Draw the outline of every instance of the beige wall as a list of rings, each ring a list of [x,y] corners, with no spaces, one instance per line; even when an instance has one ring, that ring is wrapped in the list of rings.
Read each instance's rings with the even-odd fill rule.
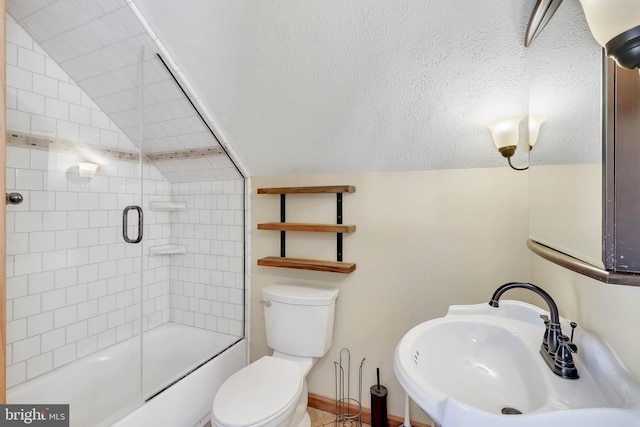
[[[374,384],[376,366],[381,369],[381,382],[389,388],[388,408],[389,414],[404,415],[404,392],[395,378],[392,365],[395,346],[404,333],[420,322],[445,315],[448,305],[487,302],[496,286],[514,280],[530,281],[530,254],[525,244],[528,230],[528,175],[503,168],[414,172],[260,177],[252,177],[252,234],[251,361],[271,352],[266,345],[262,307],[258,304],[261,288],[272,283],[296,283],[339,288],[332,349],[314,367],[308,378],[310,392],[332,398],[335,392],[333,362],[338,360],[340,348],[346,347],[350,349],[353,371],[364,356],[363,405],[369,407],[369,387]],[[256,195],[256,188],[275,186],[332,185],[347,184],[357,186],[356,194],[344,194],[344,222],[357,224],[357,232],[344,237],[344,260],[358,263],[356,271],[348,275],[256,266],[257,258],[279,255],[279,232],[255,230],[258,222],[279,221],[279,197],[271,195]],[[287,221],[335,222],[335,195],[297,196],[287,196]],[[335,236],[304,233],[287,233],[287,255],[294,257],[325,258],[335,261]],[[414,406],[411,418],[427,420]],[[519,298],[518,292],[514,290],[510,297]],[[354,376],[352,390],[358,381]]]
[[[602,209],[602,163],[595,164],[572,164],[533,166],[529,170],[529,235],[531,239],[591,264],[604,268],[602,253],[603,220]]]
[[[640,323],[640,287],[613,285],[605,284],[560,267],[534,255],[532,259],[532,273],[534,282],[547,290],[554,298],[558,305],[562,316],[568,319],[576,321],[579,325],[574,333],[579,334],[581,328],[589,330],[603,338],[614,350],[639,383],[640,381],[640,341],[637,330]]]

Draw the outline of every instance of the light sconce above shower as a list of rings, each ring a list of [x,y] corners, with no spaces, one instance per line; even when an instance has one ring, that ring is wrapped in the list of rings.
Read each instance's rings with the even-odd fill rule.
[[[79,176],[87,178],[92,178],[96,176],[97,170],[99,167],[99,165],[95,163],[85,162],[79,162],[78,164]]]

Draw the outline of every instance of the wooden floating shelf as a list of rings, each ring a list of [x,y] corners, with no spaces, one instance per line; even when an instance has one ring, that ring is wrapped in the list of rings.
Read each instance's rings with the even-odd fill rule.
[[[270,222],[268,223],[261,223],[256,226],[258,230],[294,231],[311,232],[322,232],[345,233],[353,233],[356,229],[356,225],[342,224],[328,224],[306,223],[294,223]]]
[[[285,187],[263,188],[257,188],[257,194],[306,194],[329,193],[355,193],[355,186],[343,185],[339,185],[337,186],[319,186],[297,187]]]
[[[261,266],[279,267],[329,272],[333,272],[346,274],[354,271],[356,267],[356,263],[338,262],[326,261],[306,259],[282,257],[268,257],[257,260],[257,264]]]
[[[264,266],[310,270],[327,272],[350,273],[354,271],[356,267],[355,263],[349,263],[343,262],[342,250],[343,246],[342,241],[344,233],[353,233],[356,229],[356,225],[342,224],[342,203],[343,193],[355,193],[355,186],[347,185],[334,185],[330,186],[282,187],[257,188],[257,194],[265,194],[280,195],[280,222],[261,223],[257,225],[257,230],[271,230],[280,231],[280,257],[267,257],[258,259],[257,265]],[[285,202],[287,194],[321,194],[336,193],[336,224],[307,223],[287,223],[285,217]],[[300,232],[325,232],[336,233],[336,257],[338,261],[328,261],[286,257],[285,242],[285,236],[287,231]]]

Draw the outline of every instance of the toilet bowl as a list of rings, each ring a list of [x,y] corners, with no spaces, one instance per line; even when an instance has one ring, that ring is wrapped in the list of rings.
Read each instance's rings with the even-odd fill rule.
[[[212,424],[217,427],[310,427],[310,420],[307,411],[308,395],[306,383],[306,376],[317,358],[326,354],[331,345],[335,302],[339,290],[285,285],[269,285],[262,290],[268,346],[275,350],[272,356],[265,356],[245,367],[228,378],[219,389],[214,399],[212,411]]]
[[[305,413],[307,396],[303,373],[299,366],[296,362],[269,356],[265,356],[232,375],[220,388],[214,400],[212,424],[221,427],[249,427],[304,426],[303,419],[294,420],[298,407],[303,403]]]

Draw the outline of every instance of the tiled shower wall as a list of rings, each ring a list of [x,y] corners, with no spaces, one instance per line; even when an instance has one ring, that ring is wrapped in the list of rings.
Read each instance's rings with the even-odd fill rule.
[[[135,146],[129,140],[113,123],[107,116],[69,77],[20,25],[7,15],[6,28],[6,70],[7,74],[6,91],[7,110],[6,115],[8,130],[34,134],[107,147],[128,150],[135,150]]]
[[[130,337],[142,327],[146,329],[170,320],[169,298],[170,260],[141,261],[139,246],[125,244],[120,234],[122,209],[127,205],[139,204],[139,166],[134,162],[110,159],[103,161],[96,177],[89,179],[78,176],[77,163],[95,156],[87,147],[92,146],[114,149],[134,150],[135,146],[17,23],[7,17],[7,129],[66,143],[82,142],[85,151],[28,148],[24,146],[7,146],[7,190],[21,192],[26,200],[20,205],[7,207],[7,383],[12,386]],[[169,242],[169,214],[147,215],[145,227],[145,246]],[[154,200],[169,200],[171,185],[154,167],[145,165],[143,172],[145,192]],[[150,300],[145,303],[141,317],[139,284],[141,263],[149,267],[142,292]]]
[[[213,182],[173,183],[172,188],[172,200],[185,201],[188,207],[187,211],[173,212],[171,220],[172,243],[184,245],[187,249],[186,255],[178,257],[173,256],[171,270],[171,318],[173,322],[200,327],[219,332],[240,336],[243,332],[244,276],[243,260],[244,248],[243,195],[244,183],[241,179]]]
[[[129,338],[141,328],[147,330],[170,320],[225,333],[242,335],[243,274],[242,181],[204,182],[171,185],[154,165],[143,166],[145,223],[142,261],[138,245],[126,245],[121,236],[122,208],[137,202],[139,168],[134,162],[115,160],[102,161],[97,176],[91,179],[79,177],[76,163],[92,154],[79,150],[63,151],[7,146],[7,189],[21,192],[26,198],[22,205],[7,207],[7,382],[10,387],[69,363],[76,359]],[[71,143],[133,151],[136,147],[12,18],[7,17],[7,129]],[[148,209],[148,201],[170,200],[172,196],[187,202],[188,210],[183,212],[155,212]],[[148,247],[168,243],[186,244],[188,254],[148,256]],[[144,268],[143,286],[140,291],[140,263]]]
[[[140,271],[141,267],[140,246],[125,244],[121,236],[122,208],[137,203],[139,187],[134,164],[116,160],[117,174],[109,175],[108,167],[93,179],[81,177],[73,171],[78,159],[72,154],[14,147],[7,147],[7,190],[21,192],[25,200],[21,205],[9,206],[7,212],[7,384],[12,386],[131,337],[140,330]],[[154,281],[145,282],[144,293],[152,298],[152,310],[145,302],[143,324],[145,328],[169,321],[169,287],[170,265],[155,264],[146,275]],[[151,167],[145,167],[145,187],[153,190],[157,198],[169,199],[170,185]],[[169,240],[170,227],[149,217],[145,229],[148,244],[165,243]],[[150,292],[153,287],[159,287],[160,293]]]

